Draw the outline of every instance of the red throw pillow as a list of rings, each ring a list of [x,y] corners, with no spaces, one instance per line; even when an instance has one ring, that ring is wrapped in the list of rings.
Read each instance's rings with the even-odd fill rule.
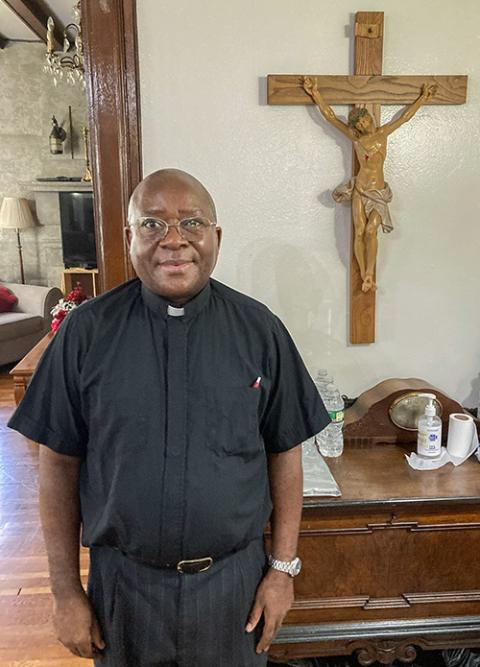
[[[9,312],[11,311],[17,302],[17,298],[11,290],[0,284],[0,313]]]

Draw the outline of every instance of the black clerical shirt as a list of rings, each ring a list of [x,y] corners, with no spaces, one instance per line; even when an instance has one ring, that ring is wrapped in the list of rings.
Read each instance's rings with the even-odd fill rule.
[[[161,566],[184,559],[224,555],[261,536],[271,511],[266,454],[288,450],[324,428],[330,421],[315,387],[285,327],[264,305],[212,279],[183,309],[172,309],[168,302],[135,279],[81,305],[68,316],[46,350],[23,399],[7,425],[57,452],[81,458],[80,489],[83,546],[110,545],[142,560]]]

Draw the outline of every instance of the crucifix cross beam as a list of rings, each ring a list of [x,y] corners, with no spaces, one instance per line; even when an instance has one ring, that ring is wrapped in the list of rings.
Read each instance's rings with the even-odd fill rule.
[[[357,12],[355,19],[355,72],[353,76],[329,75],[268,75],[268,104],[277,105],[303,105],[316,103],[304,88],[305,77],[309,77],[316,85],[327,105],[352,105],[365,107],[375,120],[376,128],[380,127],[380,104],[412,104],[417,100],[425,85],[435,84],[436,93],[423,103],[436,105],[461,104],[466,102],[467,76],[462,75],[442,76],[433,75],[421,76],[382,76],[384,12]],[[375,339],[375,289],[365,292],[361,290],[364,281],[354,254],[353,242],[350,272],[350,342],[354,344],[374,343]],[[359,163],[354,149],[353,158],[353,177],[359,172]]]
[[[323,75],[268,75],[268,103],[272,105],[296,105],[315,104],[303,88],[303,77],[309,76],[316,81],[326,101],[331,105],[348,105],[373,104],[396,105],[414,103],[424,83],[436,84],[438,88],[434,97],[426,103],[435,105],[462,104],[466,102],[467,76],[431,75],[422,76],[414,75],[399,76]]]

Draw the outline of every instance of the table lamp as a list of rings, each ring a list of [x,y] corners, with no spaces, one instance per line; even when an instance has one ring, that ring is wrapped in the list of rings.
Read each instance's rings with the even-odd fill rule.
[[[25,281],[21,242],[20,237],[20,229],[33,228],[35,224],[26,198],[5,197],[0,208],[0,228],[7,228],[16,229],[19,255],[22,285]]]

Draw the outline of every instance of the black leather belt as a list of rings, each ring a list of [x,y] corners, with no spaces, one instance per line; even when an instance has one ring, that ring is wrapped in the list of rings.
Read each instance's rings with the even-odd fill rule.
[[[115,547],[112,548],[120,551],[126,557],[132,560],[148,566],[160,569],[174,569],[183,574],[194,574],[206,571],[213,565],[213,563],[229,555],[233,555],[234,551],[216,558],[210,556],[196,559],[189,559],[182,560],[176,563],[166,563],[160,564],[156,562],[140,559]]]
[[[126,557],[132,560],[148,566],[160,569],[173,569],[183,574],[194,574],[207,571],[214,563],[243,549],[248,545],[250,541],[242,543],[235,549],[227,553],[216,556],[207,556],[202,558],[181,560],[175,563],[160,563],[138,558],[128,553],[117,547],[109,547],[121,552]]]

